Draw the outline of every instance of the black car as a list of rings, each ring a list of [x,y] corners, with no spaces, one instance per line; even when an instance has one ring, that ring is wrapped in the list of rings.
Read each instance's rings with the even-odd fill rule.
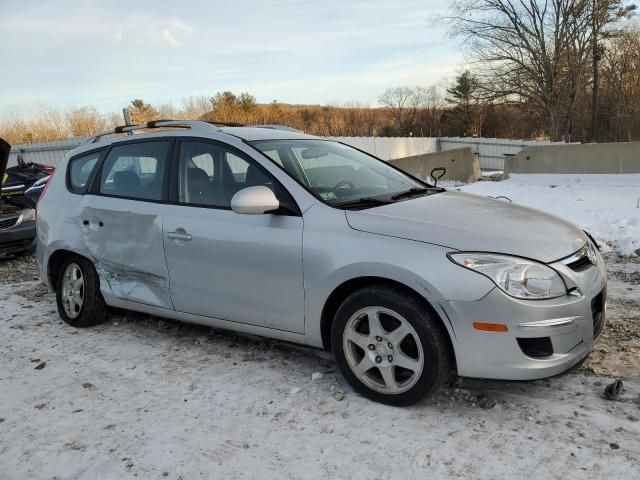
[[[10,146],[6,141],[0,139],[0,257],[30,253],[34,250],[36,233],[35,214],[36,202],[53,169],[47,166],[20,161],[16,167],[7,168]]]

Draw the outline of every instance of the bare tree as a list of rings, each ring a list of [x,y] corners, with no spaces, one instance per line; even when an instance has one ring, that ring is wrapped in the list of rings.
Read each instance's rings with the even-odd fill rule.
[[[422,87],[404,87],[388,88],[379,98],[379,103],[390,110],[400,133],[404,135],[412,133],[412,131],[417,111],[424,106],[426,97],[426,90]]]
[[[576,49],[576,42],[590,42],[589,35],[580,37],[578,33],[587,29],[589,20],[585,6],[587,0],[454,0],[451,5],[451,15],[447,18],[451,25],[451,34],[463,38],[474,61],[481,67],[491,94],[506,99],[524,99],[537,107],[546,120],[549,135],[556,139],[560,137],[560,122],[563,97],[562,71],[566,72],[567,53],[578,51],[582,57],[573,65],[584,65],[585,48]],[[581,71],[573,71],[576,76]]]
[[[124,121],[122,112],[111,112],[106,115],[106,119],[107,129],[111,128],[115,128],[116,126],[120,126],[124,124]]]
[[[21,113],[14,107],[12,107],[3,112],[3,115],[0,121],[0,138],[2,138],[11,144],[15,144],[26,143],[27,141],[26,135],[28,131],[28,122]]]
[[[175,107],[173,103],[167,102],[168,103],[163,103],[157,106],[158,107],[153,107],[157,115],[157,118],[162,119],[178,119],[182,117],[181,112]]]
[[[598,136],[598,121],[599,99],[600,75],[600,64],[604,57],[605,51],[605,41],[613,36],[616,32],[615,25],[622,19],[631,16],[637,7],[622,0],[592,0],[586,4],[589,11],[591,34],[592,108],[591,135],[593,140],[597,140]]]
[[[606,141],[635,141],[640,140],[640,28],[626,29],[610,40],[602,61],[600,67],[602,79],[600,99],[601,107],[601,130]]]
[[[85,107],[72,108],[66,111],[66,120],[73,136],[90,136],[100,132],[106,130],[107,126],[107,122],[105,119],[95,107],[89,106],[83,106]]]
[[[182,107],[179,114],[180,118],[192,120],[200,119],[211,110],[211,103],[206,96],[190,96],[182,100]]]
[[[63,139],[69,136],[70,132],[66,122],[65,117],[62,111],[44,103],[38,103],[34,113],[28,123],[26,134],[28,141],[41,142],[51,140]]]
[[[425,102],[424,104],[426,121],[424,134],[430,136],[437,136],[439,130],[442,113],[442,109],[445,100],[438,85],[430,85],[425,91]]]

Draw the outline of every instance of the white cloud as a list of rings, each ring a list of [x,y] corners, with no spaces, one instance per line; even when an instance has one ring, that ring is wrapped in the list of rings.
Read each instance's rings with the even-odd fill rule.
[[[11,65],[11,75],[5,76],[0,94],[0,107],[21,102],[26,98],[39,98],[55,104],[94,103],[101,108],[119,108],[135,96],[154,102],[166,102],[193,94],[211,94],[224,89],[252,91],[262,102],[277,98],[282,101],[322,103],[333,101],[357,101],[375,104],[380,93],[388,86],[436,83],[442,75],[451,74],[461,61],[461,55],[445,37],[445,30],[432,27],[429,16],[447,6],[447,1],[403,0],[318,0],[265,2],[261,0],[191,0],[189,4],[164,0],[106,0],[98,4],[80,0],[34,0],[29,2],[18,2],[3,10],[0,23],[4,44],[12,47],[0,49],[0,63]]]
[[[90,10],[73,8],[70,12],[57,12],[57,15],[46,11],[25,10],[13,16],[10,15],[0,19],[0,27],[5,35],[22,38],[22,43],[39,43],[46,48],[48,42],[58,45],[81,42],[104,48],[103,43],[121,44],[131,42],[157,44],[164,44],[174,47],[179,45],[194,32],[194,28],[185,21],[171,17],[165,17],[155,14],[143,13],[133,14],[117,11],[110,11],[98,8]]]

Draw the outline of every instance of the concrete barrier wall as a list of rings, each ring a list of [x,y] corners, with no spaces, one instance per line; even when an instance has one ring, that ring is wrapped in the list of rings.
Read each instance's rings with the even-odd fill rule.
[[[479,179],[482,175],[479,164],[478,158],[470,147],[466,147],[439,152],[413,156],[391,160],[388,162],[425,181],[433,168],[443,167],[446,168],[446,174],[441,180],[454,180],[467,183],[471,183]]]
[[[438,140],[438,146],[437,151],[444,151],[457,148],[470,147],[479,158],[480,168],[491,170],[504,170],[505,155],[512,155],[516,154],[528,146],[533,146],[555,144],[564,144],[564,142],[554,142],[534,140],[518,140],[499,138],[448,137],[440,137]],[[429,151],[415,153],[430,153]]]
[[[607,143],[568,145],[555,145],[528,147],[515,155],[505,159],[505,173],[554,173],[577,174],[636,173],[640,173],[640,142],[630,142],[628,143]]]

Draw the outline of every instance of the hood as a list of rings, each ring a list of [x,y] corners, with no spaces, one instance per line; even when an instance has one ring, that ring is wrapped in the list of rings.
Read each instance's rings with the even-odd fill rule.
[[[447,192],[417,198],[360,211],[346,211],[346,218],[352,228],[361,231],[435,244],[462,251],[479,251],[509,254],[529,258],[546,263],[571,255],[583,246],[587,240],[583,231],[569,222],[540,211],[502,201],[465,193]]]
[[[4,180],[4,178],[11,146],[7,142],[0,138],[0,188]]]

